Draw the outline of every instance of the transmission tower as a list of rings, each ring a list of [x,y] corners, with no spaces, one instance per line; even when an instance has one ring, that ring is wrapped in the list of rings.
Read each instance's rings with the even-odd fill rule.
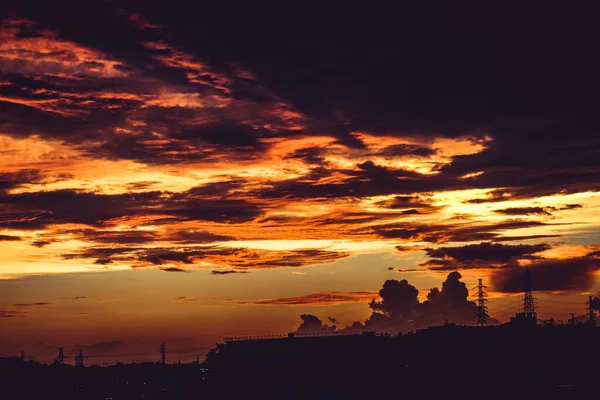
[[[593,304],[593,297],[589,295],[589,299],[586,305],[586,309],[588,312],[588,323],[592,326],[596,326],[596,319],[595,310]]]
[[[166,363],[166,354],[167,348],[166,350],[166,345],[165,343],[161,343],[160,347],[161,359],[161,363],[164,364]]]
[[[487,319],[488,317],[487,312],[487,308],[486,304],[487,300],[486,298],[487,294],[484,289],[488,288],[482,284],[483,279],[479,277],[478,282],[479,282],[477,288],[478,292],[477,307],[477,326],[483,326],[487,325]]]
[[[80,350],[79,355],[75,357],[75,365],[83,367],[84,365],[84,359],[89,357],[83,355],[82,350]]]
[[[535,301],[533,296],[531,276],[528,268],[527,267],[524,275],[525,291],[523,302],[523,312],[524,316],[529,317],[537,318],[537,314],[535,310]]]
[[[63,347],[59,347],[58,352],[58,356],[55,358],[54,363],[55,364],[59,365],[63,365],[66,357],[64,355],[64,349]]]

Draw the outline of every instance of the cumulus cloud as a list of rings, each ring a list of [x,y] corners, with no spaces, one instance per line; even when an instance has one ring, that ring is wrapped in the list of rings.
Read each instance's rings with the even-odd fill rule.
[[[365,322],[355,321],[351,324],[344,327],[341,331],[348,331],[359,332],[365,330],[393,333],[402,332],[450,322],[461,324],[474,325],[476,320],[476,306],[475,302],[468,300],[469,291],[465,283],[461,281],[462,277],[459,272],[453,271],[448,274],[440,289],[436,287],[430,289],[424,302],[419,301],[419,290],[406,280],[387,280],[379,292],[380,300],[374,299],[368,304],[373,313]],[[332,322],[336,322],[333,326],[326,325],[317,317],[313,315],[302,315],[303,322],[297,332],[329,331],[339,329],[336,318],[327,317]],[[491,324],[498,324],[497,320],[489,316],[488,321]]]
[[[373,314],[365,323],[365,328],[380,331],[406,331],[443,323],[447,321],[459,324],[474,324],[475,318],[476,306],[474,302],[468,300],[469,292],[464,282],[460,282],[462,277],[457,271],[449,273],[441,288],[432,288],[427,295],[427,300],[420,302],[418,298],[419,291],[405,280],[400,281],[388,280],[380,291],[381,301],[374,301],[369,305],[373,310]],[[498,323],[490,317],[490,323]]]
[[[336,329],[334,324],[333,326],[324,325],[321,320],[313,315],[309,314],[303,314],[299,317],[303,320],[302,324],[298,327],[297,332],[300,333],[310,333],[320,331],[332,331]]]

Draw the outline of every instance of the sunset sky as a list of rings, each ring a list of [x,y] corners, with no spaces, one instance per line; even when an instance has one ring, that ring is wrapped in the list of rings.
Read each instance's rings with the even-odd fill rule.
[[[430,288],[440,286],[450,271],[459,271],[469,289],[482,277],[490,295],[490,315],[504,322],[516,311],[525,265],[531,269],[541,318],[567,319],[571,312],[584,315],[587,298],[600,290],[600,137],[597,120],[598,64],[594,52],[594,21],[575,20],[557,10],[523,9],[521,14],[503,14],[504,10],[408,9],[371,14],[358,10],[277,10],[192,8],[176,1],[154,7],[142,2],[84,1],[63,6],[17,2],[3,6],[0,24],[0,354],[15,354],[22,349],[43,362],[52,360],[59,345],[71,352],[81,348],[101,362],[157,359],[160,341],[172,348],[171,359],[189,360],[203,354],[224,336],[293,332],[304,313],[344,326],[370,317],[369,304],[387,279],[408,279],[423,300]]]

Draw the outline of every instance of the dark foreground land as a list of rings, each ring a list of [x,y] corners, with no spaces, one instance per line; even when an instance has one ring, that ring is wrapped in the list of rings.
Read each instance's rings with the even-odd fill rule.
[[[499,398],[522,399],[562,398],[566,399],[595,398],[599,396],[600,329],[584,325],[517,327],[507,325],[483,328],[451,326],[436,327],[403,336],[383,336],[370,333],[349,336],[290,338],[231,342],[217,346],[207,356],[204,364],[163,365],[150,363],[95,367],[47,366],[14,358],[0,359],[2,399],[307,399],[450,398]]]

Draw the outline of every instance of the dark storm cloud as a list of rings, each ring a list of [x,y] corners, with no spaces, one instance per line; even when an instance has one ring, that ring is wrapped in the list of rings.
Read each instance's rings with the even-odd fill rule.
[[[105,195],[90,193],[83,193],[72,190],[62,190],[51,192],[25,193],[0,197],[0,202],[8,205],[17,212],[42,213],[40,218],[33,218],[29,220],[33,225],[55,223],[72,223],[97,224],[104,220],[123,216],[127,214],[128,209],[132,209],[143,201],[147,204],[157,200],[160,194],[156,192],[147,193],[140,195]]]
[[[516,245],[484,242],[479,244],[475,244],[457,247],[441,247],[434,249],[427,249],[426,252],[429,257],[436,258],[449,258],[458,262],[465,262],[479,260],[493,262],[507,262],[514,258],[529,255],[550,249],[550,246],[546,244],[537,244],[533,245],[525,244],[520,244]]]
[[[352,129],[377,130],[387,132],[396,129],[411,128],[445,133],[466,132],[485,126],[494,138],[489,150],[479,155],[457,157],[458,166],[442,171],[443,175],[451,177],[484,170],[484,175],[474,181],[478,187],[508,187],[507,191],[521,198],[539,195],[582,190],[597,181],[597,161],[594,155],[599,143],[587,140],[575,145],[565,132],[573,132],[577,138],[593,139],[592,131],[577,121],[578,114],[589,108],[574,87],[560,83],[556,92],[549,92],[542,82],[551,75],[546,60],[555,56],[550,44],[558,33],[554,30],[547,37],[540,31],[533,32],[528,29],[524,17],[520,22],[516,31],[507,36],[496,36],[480,21],[493,22],[488,19],[475,18],[466,22],[468,26],[475,24],[485,32],[479,39],[468,39],[444,23],[435,28],[445,32],[429,32],[421,39],[432,47],[419,43],[418,47],[398,46],[398,33],[377,36],[394,38],[394,44],[377,41],[377,46],[363,46],[349,34],[346,42],[330,32],[302,38],[313,44],[301,46],[303,52],[290,54],[293,64],[302,66],[303,75],[284,80],[285,75],[297,70],[287,56],[280,67],[267,69],[255,60],[250,60],[285,98],[309,115],[327,115],[327,104],[343,109],[352,120]],[[351,192],[345,185],[295,185],[291,184],[268,193],[272,195],[282,188],[289,197],[324,197],[367,193],[367,189],[360,185]],[[442,57],[451,50],[457,63],[450,68],[447,63],[427,62],[428,57]],[[552,66],[560,76],[564,76],[574,64],[564,61]],[[419,53],[418,62],[406,64],[407,54],[415,54],[421,48],[436,49],[429,53]],[[537,46],[534,54],[528,54],[529,40],[534,40],[532,36],[549,46]],[[561,47],[561,51],[577,58],[586,57],[587,52],[576,53],[573,48]],[[441,180],[437,189],[457,187],[457,182]],[[356,59],[356,52],[364,52],[359,62],[343,63],[350,54]],[[325,70],[312,59],[323,62],[323,57],[336,68]],[[327,91],[320,91],[312,79],[328,82]],[[576,99],[581,108],[565,102],[567,98]],[[567,163],[560,165],[555,160],[575,160],[574,166]],[[527,29],[524,41],[516,32],[520,29]],[[432,190],[437,186],[425,189],[418,182],[413,190]],[[522,119],[523,109],[529,110],[531,117]],[[580,74],[577,78],[585,87],[586,80]],[[415,34],[410,20],[405,27]],[[545,113],[553,118],[550,123],[542,117]],[[337,52],[327,53],[324,48],[336,48]],[[524,60],[518,67],[510,60]],[[261,42],[265,47],[274,42],[267,40]],[[543,66],[544,74],[538,76],[539,66]],[[383,193],[373,188],[368,194]],[[484,53],[480,51],[482,42],[486,42]],[[367,93],[356,86],[371,88]],[[299,87],[317,88],[309,92]],[[411,76],[410,83],[401,77]],[[382,28],[378,26],[372,32],[379,32]],[[443,45],[446,39],[453,45]],[[585,72],[591,73],[592,69],[586,67]],[[336,40],[334,46],[327,40]]]
[[[444,8],[435,13],[418,7],[407,7],[404,13],[394,15],[393,23],[380,15],[370,23],[361,10],[360,20],[365,29],[359,34],[349,28],[354,25],[332,24],[325,8],[322,18],[313,19],[311,33],[298,28],[293,20],[285,19],[285,23],[267,13],[256,17],[270,21],[263,28],[251,17],[252,24],[241,18],[229,22],[238,29],[217,29],[214,21],[205,20],[201,28],[188,29],[191,19],[149,6],[145,11],[168,25],[176,25],[183,43],[191,43],[195,40],[213,41],[228,49],[228,53],[257,74],[271,89],[306,113],[341,131],[349,118],[355,130],[383,131],[417,129],[424,131],[441,131],[447,134],[468,131],[525,111],[537,115],[563,109],[561,114],[574,113],[583,101],[578,95],[577,87],[553,79],[552,91],[546,84],[549,77],[565,76],[582,85],[594,70],[591,56],[583,50],[591,37],[584,23],[577,24],[576,29],[558,28],[537,17],[539,10],[527,6],[517,15],[494,10],[493,16],[484,9],[473,9],[461,15]],[[571,45],[562,42],[555,40],[563,36],[579,39]],[[241,39],[237,32],[245,27],[248,34]],[[504,33],[507,20],[513,28],[509,34]],[[536,20],[541,26],[532,30],[530,20]],[[469,30],[477,31],[478,35],[466,35]],[[273,28],[279,33],[275,38],[271,33]],[[348,10],[350,20],[357,16]],[[333,117],[337,112],[346,118]],[[453,63],[441,62],[452,58]],[[455,18],[441,18],[449,14]],[[575,65],[586,66],[576,70]],[[562,12],[561,19],[568,19]]]
[[[269,91],[243,73],[241,67],[213,68],[201,56],[167,43],[155,35],[165,32],[142,32],[136,29],[137,25],[116,17],[114,6],[93,0],[89,8],[80,9],[77,18],[65,18],[65,14],[39,5],[33,6],[24,3],[15,6],[16,15],[20,12],[33,20],[8,21],[5,40],[12,42],[0,59],[10,78],[9,84],[0,86],[0,123],[4,133],[19,137],[30,136],[32,129],[41,136],[79,145],[91,157],[135,160],[150,164],[175,163],[217,158],[226,155],[231,159],[251,159],[266,150],[260,138],[273,136],[274,131],[286,132],[290,124],[288,107]],[[25,29],[52,43],[63,51],[62,57],[37,49],[43,46],[32,39],[36,36],[22,34]],[[110,33],[103,28],[107,20],[112,21]],[[74,22],[87,17],[92,19],[84,24]],[[97,24],[100,14],[107,19],[101,25]],[[164,140],[156,141],[156,132],[160,132]],[[105,33],[99,38],[93,26]]]
[[[187,140],[201,139],[210,144],[225,146],[238,149],[249,148],[257,148],[262,146],[259,140],[262,137],[269,137],[273,135],[267,129],[258,130],[248,126],[241,125],[237,126],[233,125],[209,125],[184,131],[173,137],[178,139]]]
[[[259,158],[267,147],[259,140],[261,135],[251,128],[244,125],[214,126],[209,125],[197,127],[196,130],[178,134],[176,127],[179,121],[174,121],[164,127],[169,137],[160,143],[154,141],[155,137],[150,133],[135,137],[116,134],[104,137],[105,141],[99,146],[89,148],[90,153],[113,159],[130,159],[151,165],[172,164],[187,162],[215,161],[222,158],[241,161]]]
[[[600,164],[596,158],[596,149],[600,147],[600,142],[589,143],[580,147],[570,146],[572,153],[562,154],[563,158],[576,158],[583,153],[588,159],[585,165],[563,168],[555,163],[555,159],[561,159],[560,154],[549,160],[539,160],[547,165],[532,165],[522,159],[535,159],[536,153],[527,154],[523,153],[513,160],[511,152],[514,147],[523,146],[517,139],[494,139],[487,149],[477,154],[461,156],[455,156],[452,163],[442,167],[437,175],[421,175],[416,173],[379,166],[370,161],[358,164],[359,171],[343,171],[351,177],[337,183],[319,183],[319,178],[307,175],[300,180],[291,180],[274,183],[270,188],[266,188],[260,195],[266,198],[286,198],[293,199],[312,198],[359,197],[395,194],[405,196],[418,192],[430,192],[479,188],[494,189],[488,198],[470,199],[470,203],[496,202],[511,199],[526,199],[560,193],[565,194],[591,190],[600,190],[597,184],[600,178]],[[486,153],[492,151],[497,151],[498,163],[491,161]],[[527,209],[506,211],[505,214],[516,215],[526,213]],[[461,179],[465,174],[483,172],[481,175],[468,179]],[[534,209],[529,211],[545,214],[555,210],[549,208],[540,210]],[[503,167],[501,163],[506,163],[507,153],[513,165]],[[507,140],[512,141],[506,149],[502,148]],[[557,141],[556,146],[563,147],[565,143]],[[524,146],[531,152],[532,147]],[[540,158],[548,156],[544,153]]]
[[[6,86],[7,94],[23,100],[56,101],[56,105],[28,105],[3,102],[3,131],[16,135],[29,135],[33,126],[43,135],[85,144],[91,155],[138,160],[150,164],[173,163],[227,156],[237,160],[260,156],[266,148],[261,139],[287,136],[289,124],[283,111],[296,110],[301,114],[305,134],[330,134],[349,149],[366,149],[365,145],[353,132],[424,137],[489,136],[494,139],[482,153],[455,157],[451,165],[439,169],[439,176],[413,176],[362,162],[362,174],[340,184],[293,181],[279,183],[261,193],[265,197],[306,198],[397,194],[467,188],[496,188],[517,198],[599,189],[597,121],[589,116],[592,109],[584,94],[597,88],[596,62],[588,50],[592,36],[586,24],[550,24],[551,18],[538,18],[539,9],[525,6],[517,15],[477,8],[463,14],[444,7],[436,12],[420,7],[409,7],[389,21],[356,15],[364,29],[358,34],[350,24],[340,24],[325,15],[314,20],[308,33],[291,19],[272,18],[271,13],[250,13],[257,18],[232,18],[223,26],[203,11],[186,14],[135,1],[124,7],[93,1],[88,6],[75,5],[66,11],[24,2],[14,5],[16,13],[40,22],[40,27],[27,27],[27,35],[39,34],[42,27],[54,28],[64,40],[70,40],[102,54],[102,58],[80,61],[77,73],[70,71],[72,80],[49,75],[37,80],[14,70],[9,80],[30,79],[27,84]],[[156,99],[157,89],[169,86],[185,96],[199,92],[207,103],[193,110],[185,103]],[[115,127],[129,127],[128,118],[137,116],[162,133],[165,143],[157,144],[147,128],[137,136],[114,134]],[[386,147],[373,155],[431,157],[436,151],[419,145],[401,144]],[[311,147],[297,150],[293,156],[312,164],[324,164],[319,150]],[[104,68],[114,59],[114,69],[125,76],[98,76],[94,71]],[[483,175],[464,181],[457,177],[480,171]],[[561,11],[545,8],[543,13],[557,12],[560,21],[569,19]],[[532,30],[531,19],[541,25]]]
[[[498,231],[544,226],[548,224],[539,221],[517,220],[510,220],[499,223],[483,225],[463,224],[433,225],[435,224],[421,225],[413,225],[405,223],[393,224],[386,224],[374,226],[370,229],[379,236],[386,238],[394,238],[406,240],[417,240],[435,243],[440,243],[453,241],[460,242],[491,240],[503,237]]]
[[[243,200],[211,199],[193,195],[194,191],[179,193],[166,197],[164,192],[149,192],[130,194],[108,195],[70,190],[58,190],[60,191],[26,193],[0,196],[0,203],[6,206],[0,213],[0,226],[38,228],[45,225],[56,223],[78,223],[92,225],[100,225],[113,218],[141,215],[170,214],[181,220],[200,220],[236,223],[249,221],[262,214],[260,208]],[[90,231],[89,233],[100,240],[109,241],[115,239],[118,233],[106,233],[102,236]],[[149,235],[140,233],[129,240],[144,240],[143,235]],[[127,234],[122,234],[124,241]]]
[[[541,291],[545,290],[549,291],[556,290],[588,290],[592,288],[596,281],[596,275],[598,270],[600,270],[600,259],[593,257],[582,257],[558,260],[547,260],[536,262],[528,266],[532,279],[532,289]],[[495,291],[508,292],[520,292],[524,291],[524,268],[516,267],[511,267],[494,271],[491,278],[491,283]]]
[[[32,128],[43,133],[45,137],[62,140],[68,143],[78,144],[93,140],[100,140],[103,132],[111,131],[119,125],[126,125],[126,116],[123,110],[115,109],[108,111],[103,107],[107,107],[111,104],[104,105],[98,104],[99,109],[95,111],[88,108],[82,110],[83,106],[72,112],[78,112],[83,115],[64,115],[54,114],[22,104],[16,104],[4,102],[0,102],[0,124],[3,128],[3,133],[18,137],[28,137],[31,133]]]
[[[499,128],[492,145],[480,153],[469,156],[455,156],[453,163],[442,168],[442,173],[459,174],[477,171],[485,171],[477,180],[479,187],[504,187],[493,192],[488,200],[493,201],[511,199],[524,199],[551,195],[559,193],[566,194],[599,189],[598,182],[600,166],[596,153],[600,143],[588,126],[584,127],[577,121],[550,124],[539,124],[532,126],[517,126],[505,129]],[[578,130],[572,137],[563,133]],[[483,202],[487,199],[476,199],[472,202]]]
[[[322,173],[318,176],[312,176],[308,174],[300,179],[295,179],[273,183],[270,188],[265,189],[258,194],[265,198],[285,198],[292,199],[315,198],[365,197],[383,195],[396,195],[409,196],[416,192],[432,192],[442,190],[450,190],[467,189],[479,186],[475,180],[464,180],[454,175],[449,174],[435,175],[422,175],[415,172],[399,169],[393,169],[378,165],[371,161],[367,161],[357,165],[358,170],[347,170],[339,171],[350,177],[339,183],[323,183],[319,182]]]
[[[200,261],[226,266],[233,268],[238,272],[252,269],[271,268],[289,268],[328,263],[348,257],[350,253],[323,250],[319,249],[307,249],[274,251],[244,248],[235,248],[215,246],[199,246],[195,247],[171,247],[167,248],[157,247],[150,248],[142,247],[117,247],[113,248],[93,247],[85,248],[76,253],[62,254],[63,259],[95,259],[95,264],[104,265],[120,262],[134,263],[134,268],[154,267],[169,264],[185,265],[191,267]]]

